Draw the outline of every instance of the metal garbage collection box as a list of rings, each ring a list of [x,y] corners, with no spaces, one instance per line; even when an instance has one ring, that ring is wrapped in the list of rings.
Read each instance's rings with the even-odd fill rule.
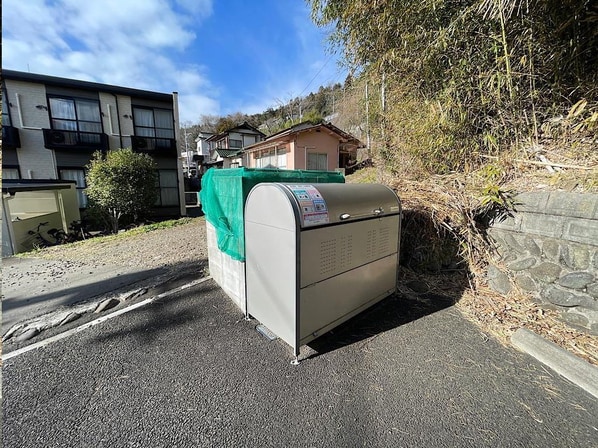
[[[241,167],[230,169],[210,169],[202,177],[201,199],[202,209],[205,214],[210,275],[241,310],[246,314],[245,283],[245,253],[244,210],[246,198],[253,187],[258,184],[268,182],[301,183],[345,183],[344,176],[338,172],[306,170],[291,170],[257,169]]]
[[[401,209],[400,200],[392,190],[380,184],[302,184],[262,183],[254,187],[248,195],[245,207],[246,296],[247,312],[292,347],[297,359],[302,346],[364,310],[396,291],[399,256]]]

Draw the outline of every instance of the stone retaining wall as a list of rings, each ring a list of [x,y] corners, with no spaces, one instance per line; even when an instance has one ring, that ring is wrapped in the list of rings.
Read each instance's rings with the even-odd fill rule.
[[[563,320],[573,325],[583,327],[593,334],[598,334],[598,194],[584,194],[560,192],[537,192],[519,194],[516,199],[516,213],[502,222],[495,222],[489,232],[490,237],[497,243],[503,264],[507,270],[491,265],[488,270],[489,285],[496,291],[505,294],[512,290],[512,280],[523,290],[532,293],[545,305],[559,309]]]

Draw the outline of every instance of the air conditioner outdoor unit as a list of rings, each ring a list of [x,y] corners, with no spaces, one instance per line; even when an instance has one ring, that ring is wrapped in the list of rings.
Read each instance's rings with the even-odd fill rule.
[[[64,132],[60,131],[52,131],[50,135],[50,139],[52,143],[56,144],[60,144],[65,142],[65,136]]]
[[[142,137],[133,136],[132,138],[132,142],[134,147],[142,149],[147,148],[148,145],[147,142],[146,138]]]

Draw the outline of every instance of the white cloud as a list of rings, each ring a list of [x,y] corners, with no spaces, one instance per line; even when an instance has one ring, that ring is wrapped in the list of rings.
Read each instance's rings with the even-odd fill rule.
[[[85,43],[92,49],[99,49],[109,47],[119,48],[124,43],[133,44],[138,47],[157,50],[164,48],[175,48],[180,50],[186,47],[195,37],[193,31],[185,29],[182,25],[184,17],[176,14],[169,3],[163,0],[108,0],[98,1],[62,0],[61,7],[64,11],[63,28],[63,33],[67,33]]]
[[[176,4],[165,0],[56,0],[4,0],[3,5],[3,64],[5,68],[163,92],[179,91],[181,120],[194,120],[203,112],[195,109],[196,104],[212,113],[219,109],[217,101],[204,93],[210,84],[201,65],[187,65],[183,68],[177,67],[176,60],[184,49],[191,45],[196,37],[195,30],[200,21],[212,13],[211,0],[176,0]]]
[[[10,30],[13,29],[20,35],[28,37],[24,41],[28,43],[32,43],[42,51],[52,48],[64,50],[68,50],[68,45],[61,36],[58,29],[56,27],[56,23],[60,20],[61,12],[47,5],[44,0],[33,0],[26,2],[16,0],[5,0],[3,3],[3,31],[4,37],[16,34]]]
[[[202,18],[207,17],[213,13],[212,4],[212,0],[176,0],[176,3],[182,8],[194,14],[200,14]]]
[[[202,115],[219,115],[220,111],[219,104],[214,100],[201,94],[179,94],[180,120],[180,124],[191,123],[197,123]]]

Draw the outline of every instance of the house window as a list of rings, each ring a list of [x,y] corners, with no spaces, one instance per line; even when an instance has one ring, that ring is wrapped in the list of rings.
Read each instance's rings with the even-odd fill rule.
[[[283,148],[276,149],[261,153],[256,158],[255,164],[257,168],[272,168],[287,169],[287,153],[283,146]]]
[[[233,139],[229,139],[229,144],[230,148],[242,148],[242,140]]]
[[[86,185],[85,174],[85,170],[81,168],[67,168],[63,169],[59,169],[59,175],[60,179],[65,180],[70,180],[76,182],[76,186],[79,205],[79,208],[86,208],[88,203],[87,197],[85,191]]]
[[[172,111],[167,109],[157,109],[134,107],[133,110],[135,135],[142,137],[152,137],[158,139],[174,139],[174,121]],[[163,144],[169,144],[166,140]]]
[[[277,157],[277,167],[281,169],[286,169],[287,167],[287,154],[285,153],[281,154],[279,153]]]
[[[328,155],[324,153],[325,154],[317,153],[307,153],[307,169],[312,170],[327,171],[328,167]]]
[[[157,183],[156,187],[160,191],[155,205],[160,206],[179,206],[179,200],[177,170],[158,170]]]
[[[86,99],[55,97],[49,97],[50,113],[51,117],[52,129],[88,133],[101,134],[102,130],[99,101]],[[79,138],[82,142],[89,143],[99,143],[100,136],[96,135],[81,134]]]

